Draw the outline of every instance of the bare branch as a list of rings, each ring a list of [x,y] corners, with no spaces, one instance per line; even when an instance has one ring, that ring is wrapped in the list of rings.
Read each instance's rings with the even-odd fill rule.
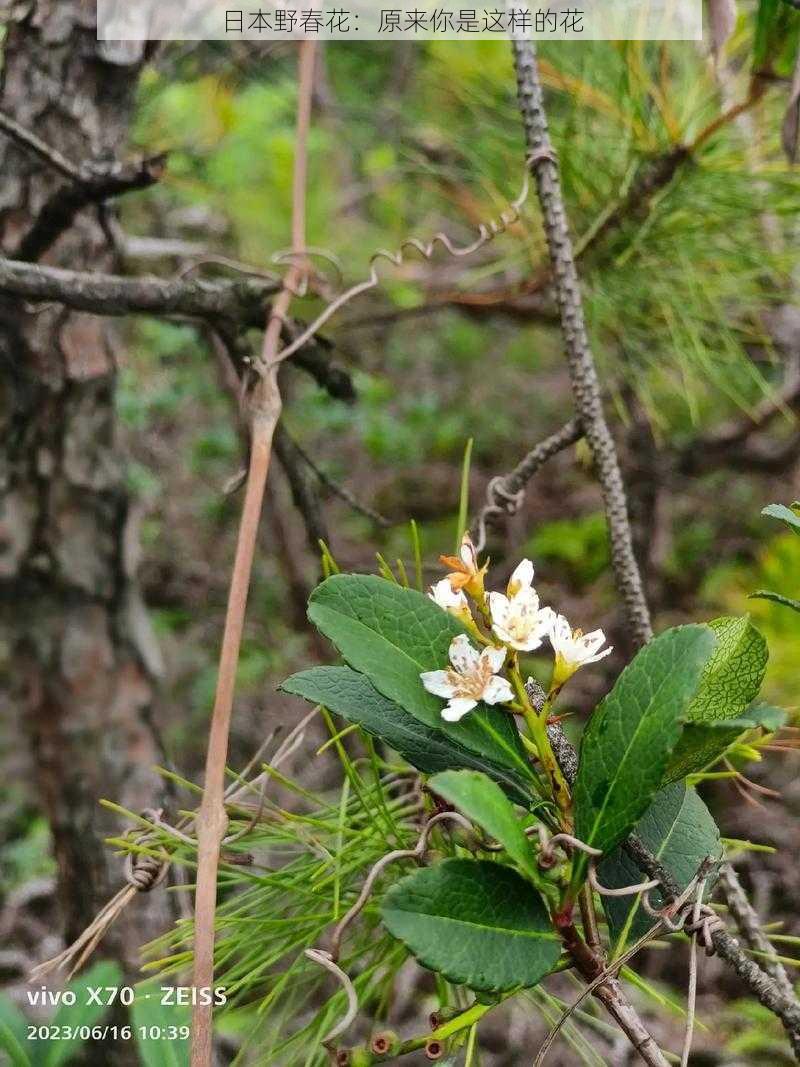
[[[638,645],[646,643],[652,635],[650,616],[634,551],[625,491],[615,445],[604,415],[598,378],[585,325],[580,287],[561,187],[558,164],[550,138],[534,47],[529,41],[513,40],[513,47],[519,99],[529,155],[529,164],[536,180],[550,256],[576,410],[594,459],[603,495],[611,543],[613,567],[633,638]]]
[[[506,475],[493,478],[487,487],[486,503],[474,521],[472,527],[477,551],[483,551],[486,541],[486,526],[502,516],[515,514],[521,504],[526,485],[548,459],[577,442],[584,435],[579,418],[572,418],[560,429],[530,450],[515,468]]]
[[[318,554],[320,541],[330,544],[329,533],[315,485],[313,477],[309,478],[305,456],[295,441],[283,426],[279,425],[276,430],[273,445],[277,456],[286,475],[291,491],[293,503],[303,518],[310,550],[314,555]]]
[[[765,955],[760,962],[763,969],[772,976],[784,996],[794,999],[794,987],[783,965],[762,929],[758,916],[747,897],[732,866],[726,863],[720,870],[719,881],[731,914],[740,932],[750,948]]]
[[[129,278],[122,276],[69,270],[0,258],[0,293],[37,303],[57,302],[73,309],[105,316],[123,315],[131,313],[171,316],[175,315],[215,320],[220,318],[251,327],[262,325],[269,305],[267,298],[279,288],[272,282],[249,278],[232,281],[175,280],[148,276]]]
[[[356,512],[360,513],[380,527],[387,528],[392,525],[392,521],[362,502],[344,486],[333,479],[324,471],[286,430],[283,434],[291,440],[292,446],[297,455],[309,468],[321,483]]]
[[[70,161],[60,152],[49,145],[35,134],[18,123],[6,113],[0,111],[0,130],[20,145],[32,152],[64,177],[73,181],[79,181],[81,176],[79,168]]]
[[[76,179],[70,184],[57,189],[42,207],[28,233],[22,239],[13,256],[19,260],[36,262],[72,224],[76,215],[85,208],[132,191],[148,188],[160,180],[165,170],[166,155],[159,155],[132,162],[81,168]]]

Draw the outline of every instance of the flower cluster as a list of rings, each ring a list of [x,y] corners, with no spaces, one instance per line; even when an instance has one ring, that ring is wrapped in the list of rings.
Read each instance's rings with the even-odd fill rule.
[[[584,635],[580,629],[573,630],[566,618],[547,606],[542,606],[533,585],[534,569],[530,560],[524,559],[515,569],[504,593],[485,591],[484,580],[489,564],[479,565],[477,553],[469,535],[464,534],[459,557],[441,556],[443,564],[452,568],[447,576],[431,588],[429,595],[436,604],[460,620],[472,636],[485,647],[479,652],[465,633],[454,638],[449,649],[450,668],[422,673],[421,679],[426,690],[448,701],[441,715],[446,721],[457,722],[481,701],[490,704],[511,703],[515,697],[512,686],[500,673],[510,654],[515,663],[518,653],[535,651],[548,639],[555,655],[551,691],[553,696],[581,666],[598,661],[611,652],[611,648],[602,648],[606,638],[600,629]],[[472,598],[491,631],[492,640],[484,636],[474,619],[467,596]]]

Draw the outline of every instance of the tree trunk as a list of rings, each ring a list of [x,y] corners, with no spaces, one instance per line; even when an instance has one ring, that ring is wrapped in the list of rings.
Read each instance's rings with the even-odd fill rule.
[[[14,300],[0,300],[0,652],[13,706],[31,746],[38,800],[50,823],[58,871],[57,890],[65,937],[73,940],[122,882],[122,864],[104,847],[103,836],[121,831],[121,820],[97,805],[102,796],[137,810],[157,803],[162,789],[151,765],[161,760],[150,721],[159,661],[135,579],[136,541],[125,484],[124,463],[116,440],[114,404],[115,365],[100,319],[49,307],[35,313]],[[141,55],[138,46],[108,46],[96,40],[95,5],[91,0],[27,0],[10,6],[0,87],[0,110],[76,164],[121,158],[124,152]],[[0,132],[0,248],[12,257],[46,201],[68,182],[49,164]],[[97,208],[84,209],[46,255],[47,262],[108,270],[112,259]],[[161,893],[137,898],[103,946],[132,970],[137,964],[139,946],[162,928],[168,912]]]

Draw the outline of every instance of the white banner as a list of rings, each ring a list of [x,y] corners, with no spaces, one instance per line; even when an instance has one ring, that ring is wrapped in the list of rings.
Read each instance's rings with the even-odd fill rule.
[[[534,0],[508,8],[502,3],[477,7],[417,0],[397,6],[377,0],[340,0],[336,3],[313,4],[312,0],[302,0],[295,6],[288,0],[155,0],[98,0],[98,39],[116,41],[181,40],[379,40],[383,41],[505,39],[512,36],[560,40],[702,40],[702,0],[578,0],[540,5]]]

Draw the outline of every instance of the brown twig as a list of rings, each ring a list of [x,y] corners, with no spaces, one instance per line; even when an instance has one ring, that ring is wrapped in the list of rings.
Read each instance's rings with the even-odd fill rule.
[[[269,307],[269,299],[279,288],[272,280],[250,277],[234,280],[166,279],[150,276],[131,278],[124,276],[64,269],[27,263],[0,257],[0,294],[37,304],[54,302],[75,310],[105,316],[137,314],[196,319],[212,326],[231,351],[241,349],[239,360],[250,352],[249,347],[239,343],[241,334],[248,329],[262,326]],[[323,338],[317,337],[295,353],[291,362],[306,372],[333,397],[348,403],[355,401],[356,394],[350,373],[331,358],[331,347]],[[298,335],[302,325],[287,321],[284,326],[288,340]]]
[[[165,316],[182,316],[209,320],[213,323],[226,320],[244,327],[262,326],[268,306],[268,298],[276,292],[275,282],[251,278],[212,281],[169,279],[147,276],[133,278],[117,275],[70,270],[0,258],[0,293],[35,302],[57,302],[72,309],[107,316],[123,315],[131,313]]]
[[[636,645],[644,645],[652,635],[650,616],[634,551],[625,491],[615,445],[604,415],[598,377],[585,325],[581,293],[560,181],[558,162],[549,134],[535,51],[530,41],[514,40],[512,44],[517,78],[519,103],[526,137],[529,165],[535,178],[542,211],[576,411],[593,456],[603,495],[611,545],[612,562],[618,588],[622,597],[632,638]]]
[[[477,551],[483,551],[486,543],[487,526],[503,515],[514,515],[521,504],[526,485],[548,459],[577,442],[584,435],[579,418],[572,418],[560,429],[530,450],[515,468],[505,475],[496,477],[490,481],[486,491],[486,503],[472,524],[473,536]]]
[[[362,502],[344,486],[339,483],[324,471],[293,437],[284,431],[299,459],[303,461],[313,473],[322,485],[329,489],[331,493],[338,497],[343,501],[354,511],[361,514],[380,527],[389,528],[392,524],[391,520],[387,518],[371,507]]]
[[[285,317],[305,269],[293,259],[267,321],[261,356],[256,368],[260,372],[250,401],[251,423],[251,449],[247,485],[232,576],[207,753],[203,798],[197,823],[198,863],[195,915],[193,984],[197,988],[213,986],[216,900],[219,851],[228,824],[224,801],[224,779],[237,667],[259,521],[271,456],[273,438],[282,408],[277,382],[276,356]],[[315,50],[314,42],[303,42],[300,47],[298,106],[293,194],[292,251],[301,254],[305,246],[305,200],[307,165],[307,140],[311,108]],[[193,1010],[191,1067],[212,1067],[212,1005],[198,1003]]]
[[[0,110],[0,130],[20,145],[37,155],[41,160],[64,177],[73,181],[79,181],[81,176],[79,168],[57,150],[5,113]]]
[[[732,866],[728,863],[722,866],[719,873],[719,883],[731,914],[740,933],[751,949],[763,954],[760,965],[772,978],[785,997],[794,998],[795,994],[793,985],[783,965],[778,958],[772,945],[764,933],[757,914],[748,899]]]
[[[82,167],[74,181],[57,189],[43,205],[29,230],[22,238],[14,254],[17,260],[34,262],[41,258],[44,254],[72,224],[78,212],[89,206],[102,204],[109,199],[134,191],[148,188],[158,182],[164,174],[166,163],[165,154],[126,163]]]

